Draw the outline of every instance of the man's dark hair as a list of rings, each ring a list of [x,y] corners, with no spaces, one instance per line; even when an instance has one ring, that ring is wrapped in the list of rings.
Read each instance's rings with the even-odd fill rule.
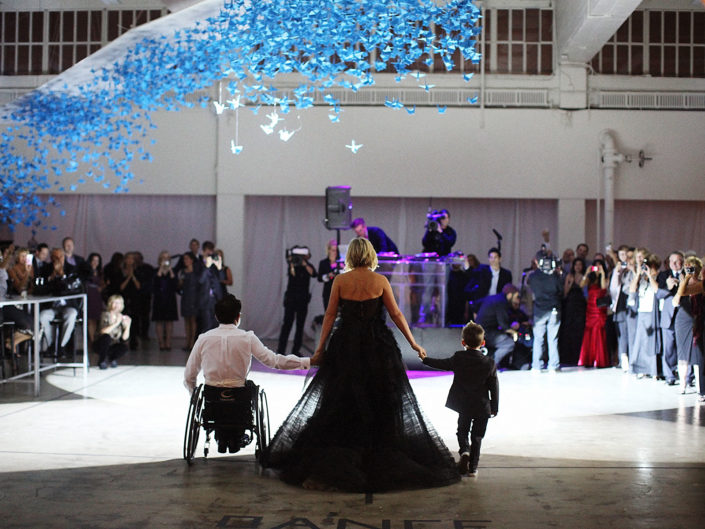
[[[364,225],[366,224],[363,218],[360,217],[355,219],[351,222],[350,227],[353,229],[357,227],[357,226]]]
[[[73,238],[71,236],[67,236],[62,239],[62,246],[69,240],[73,241]]]
[[[227,294],[215,303],[215,316],[219,323],[224,324],[232,324],[239,318],[242,306],[241,301],[231,294]]]
[[[202,250],[209,250],[213,251],[215,248],[214,243],[210,241],[204,241],[202,245]]]
[[[35,251],[38,252],[39,252],[45,248],[48,249],[48,244],[44,243],[39,243],[37,246]]]
[[[497,254],[501,259],[502,255],[501,252],[498,248],[494,247],[493,247],[489,249],[487,254],[488,256],[492,253],[497,253]]]
[[[484,340],[484,330],[482,326],[472,321],[470,321],[463,327],[461,336],[466,346],[472,349],[476,349],[480,347]]]
[[[576,246],[576,250],[582,246],[584,246],[586,249],[586,254],[589,250],[589,246],[585,243],[580,243]]]
[[[439,210],[439,213],[442,214],[447,215],[449,218],[450,216],[449,210],[444,208],[444,209]]]

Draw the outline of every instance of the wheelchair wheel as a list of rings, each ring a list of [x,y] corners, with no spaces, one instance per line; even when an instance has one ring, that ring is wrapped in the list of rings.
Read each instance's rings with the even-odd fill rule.
[[[256,415],[257,439],[257,446],[255,456],[260,462],[271,440],[269,416],[268,403],[265,391],[261,389],[258,394]]]
[[[183,458],[190,464],[192,463],[197,445],[201,427],[201,419],[203,404],[203,385],[201,384],[196,388],[191,397],[188,413],[184,438],[183,453]]]

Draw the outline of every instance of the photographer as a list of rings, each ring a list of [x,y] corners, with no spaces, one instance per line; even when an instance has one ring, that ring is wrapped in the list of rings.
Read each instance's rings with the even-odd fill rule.
[[[155,330],[158,339],[160,351],[170,351],[173,327],[173,322],[178,320],[176,293],[178,289],[178,278],[171,266],[171,259],[168,251],[161,251],[158,257],[158,266],[153,279],[153,294],[152,319],[155,323]]]
[[[618,355],[618,363],[624,372],[629,372],[629,351],[636,327],[635,312],[628,306],[629,288],[635,272],[635,259],[632,249],[626,245],[621,245],[618,249],[616,256],[616,263],[611,275],[609,288],[612,300],[611,309],[613,313],[613,321],[617,335]]]
[[[630,304],[636,306],[637,314],[637,324],[630,359],[630,364],[632,371],[640,379],[646,376],[655,378],[657,374],[657,355],[660,349],[660,342],[659,335],[656,331],[659,325],[658,303],[656,301],[656,293],[659,287],[656,278],[662,261],[655,255],[647,255],[646,249],[638,249],[637,254],[637,262],[642,261],[630,285]]]
[[[284,318],[280,334],[277,352],[284,355],[292,325],[296,318],[296,328],[292,354],[300,356],[300,350],[303,340],[303,331],[311,295],[309,291],[310,279],[317,276],[316,270],[309,262],[311,255],[308,247],[301,247],[297,245],[287,250],[286,261],[288,265],[287,273],[288,277],[287,287],[284,297]]]
[[[672,301],[673,306],[678,308],[675,318],[675,331],[678,360],[678,372],[681,395],[686,393],[689,366],[693,367],[699,402],[705,402],[705,368],[703,360],[703,339],[704,299],[703,292],[705,291],[704,284],[701,278],[703,265],[702,261],[693,255],[685,259],[685,275],[679,284],[678,289]]]
[[[677,354],[674,323],[677,309],[673,304],[673,299],[677,291],[683,272],[684,255],[678,251],[672,251],[668,258],[668,269],[660,272],[657,277],[658,289],[656,296],[659,301],[661,335],[662,333],[662,372],[667,385],[675,385],[678,359]]]
[[[449,226],[449,221],[450,215],[447,209],[443,209],[439,211],[434,210],[427,215],[426,231],[422,240],[424,254],[425,253],[435,252],[440,256],[448,255],[456,241],[457,235],[454,229]]]
[[[535,258],[537,268],[528,276],[528,284],[534,294],[534,308],[533,313],[534,319],[533,330],[534,331],[532,369],[536,373],[542,369],[542,363],[544,340],[547,340],[548,352],[548,370],[554,372],[560,370],[560,364],[558,348],[558,336],[561,319],[561,306],[563,294],[563,286],[560,276],[561,270],[559,261],[553,258],[545,249],[538,252]]]
[[[319,262],[318,271],[318,281],[323,283],[323,290],[322,295],[324,310],[327,310],[333,280],[337,274],[343,271],[344,263],[338,261],[338,253],[337,242],[335,239],[331,239],[326,246],[327,257]]]

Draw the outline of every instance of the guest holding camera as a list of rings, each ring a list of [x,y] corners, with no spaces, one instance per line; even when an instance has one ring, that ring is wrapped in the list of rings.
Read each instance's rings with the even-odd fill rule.
[[[157,269],[154,274],[152,304],[152,319],[155,324],[155,330],[161,351],[170,351],[173,328],[173,322],[178,319],[176,295],[178,288],[178,279],[171,266],[171,259],[168,251],[161,251],[158,257]]]
[[[309,262],[311,255],[307,247],[294,246],[287,253],[286,260],[288,265],[287,270],[288,281],[283,303],[285,311],[282,328],[280,333],[277,352],[281,354],[285,354],[289,335],[295,319],[296,327],[292,354],[300,356],[300,351],[303,341],[303,331],[311,295],[309,291],[310,279],[317,276],[315,268]]]
[[[15,263],[12,267],[8,269],[9,283],[11,293],[26,296],[31,289],[34,279],[34,273],[32,265],[28,260],[30,254],[28,248],[18,248],[15,252]]]
[[[542,368],[543,347],[545,340],[548,350],[548,370],[554,372],[560,370],[560,362],[558,348],[558,336],[561,323],[561,308],[563,289],[560,277],[560,269],[558,261],[544,251],[537,253],[535,260],[538,268],[528,276],[528,284],[534,294],[533,327],[533,347],[532,370],[539,373]]]
[[[661,360],[663,377],[668,385],[675,385],[678,359],[675,335],[675,315],[677,310],[673,303],[673,299],[677,291],[683,272],[684,255],[679,251],[672,251],[668,258],[668,269],[660,272],[657,277],[658,288],[657,297],[659,301],[660,317],[660,324],[662,339],[662,356]]]
[[[605,326],[607,315],[607,305],[597,303],[599,299],[604,299],[607,294],[607,281],[603,261],[596,261],[590,267],[590,271],[582,278],[581,287],[587,285],[588,293],[585,327],[578,365],[589,367],[609,367],[611,363],[607,348]]]
[[[319,262],[317,275],[318,281],[323,283],[323,290],[322,295],[324,310],[327,310],[333,281],[336,275],[342,271],[344,263],[338,261],[338,249],[336,239],[331,239],[326,246],[326,257]]]
[[[679,385],[681,394],[686,394],[688,370],[691,365],[695,373],[696,388],[700,402],[705,402],[705,369],[703,356],[703,330],[705,319],[705,297],[703,293],[705,289],[701,278],[703,263],[699,258],[691,256],[685,259],[685,275],[680,282],[672,303],[677,309],[674,322],[678,363],[678,369]]]
[[[613,321],[617,338],[617,363],[625,373],[629,371],[629,354],[636,327],[636,312],[628,305],[629,295],[629,288],[635,272],[635,258],[633,250],[627,245],[622,245],[618,248],[616,262],[611,274],[609,289],[612,300],[611,309],[613,313]]]
[[[659,318],[658,303],[656,297],[658,286],[656,279],[661,263],[659,256],[651,254],[642,259],[641,264],[630,285],[630,299],[629,303],[636,307],[637,313],[637,325],[630,358],[631,371],[636,374],[638,379],[657,376],[657,355],[660,349],[660,338],[657,330],[659,326]],[[645,251],[637,251],[637,255],[644,255]]]
[[[456,243],[457,235],[453,228],[449,226],[450,213],[446,208],[436,212],[435,210],[427,215],[428,222],[426,231],[422,239],[423,249],[424,252],[434,252],[441,256],[448,255],[452,250],[452,246]]]
[[[584,290],[581,286],[586,273],[586,267],[584,259],[577,257],[572,257],[572,263],[563,283],[563,296],[561,320],[559,335],[559,347],[561,363],[565,365],[576,365],[579,359],[585,327],[586,313],[586,301]]]

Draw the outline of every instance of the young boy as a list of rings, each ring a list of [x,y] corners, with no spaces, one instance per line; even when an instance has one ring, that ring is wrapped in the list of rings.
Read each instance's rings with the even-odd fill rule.
[[[496,368],[493,359],[484,355],[479,349],[484,343],[484,329],[479,325],[471,321],[463,327],[461,343],[465,349],[455,353],[451,358],[437,359],[427,357],[423,351],[418,354],[423,363],[431,367],[454,372],[454,377],[445,406],[459,413],[457,435],[460,457],[459,470],[462,475],[476,476],[482,440],[485,435],[488,419],[497,415],[499,391]]]

